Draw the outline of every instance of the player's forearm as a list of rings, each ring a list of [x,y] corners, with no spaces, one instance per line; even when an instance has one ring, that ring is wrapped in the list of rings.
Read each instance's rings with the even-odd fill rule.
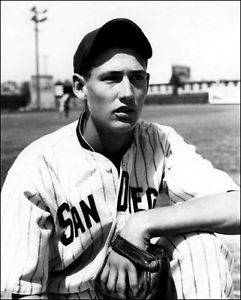
[[[148,211],[142,212],[144,217],[148,233],[151,236],[156,236],[169,235],[193,231],[211,231],[226,234],[240,234],[240,193],[235,191],[223,194],[218,194],[191,200],[169,207],[159,208]]]
[[[227,234],[240,234],[240,196],[239,192],[229,192],[231,193],[218,194],[190,200],[173,206],[157,208],[139,212],[131,216],[126,224],[120,232],[121,236],[140,247],[144,247],[149,238],[176,234],[194,231],[209,231]]]

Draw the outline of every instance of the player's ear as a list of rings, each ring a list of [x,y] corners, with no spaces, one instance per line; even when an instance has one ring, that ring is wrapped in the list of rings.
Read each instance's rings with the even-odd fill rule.
[[[72,78],[72,85],[73,91],[76,97],[80,99],[86,99],[85,88],[86,81],[83,76],[82,76],[78,74],[74,73],[74,74]]]
[[[149,72],[148,74],[147,72],[147,86],[149,86],[150,76]]]
[[[151,74],[147,73],[147,79],[146,77],[147,85],[147,91],[149,88],[150,75]]]

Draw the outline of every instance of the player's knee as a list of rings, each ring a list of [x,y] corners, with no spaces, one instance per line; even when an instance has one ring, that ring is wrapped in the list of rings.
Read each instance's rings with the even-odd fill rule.
[[[232,281],[231,272],[233,263],[233,259],[230,250],[214,233],[200,232],[195,233],[189,233],[161,238],[158,242],[166,249],[171,261],[171,268],[172,272],[179,296],[182,298],[200,298],[229,298],[232,291]]]

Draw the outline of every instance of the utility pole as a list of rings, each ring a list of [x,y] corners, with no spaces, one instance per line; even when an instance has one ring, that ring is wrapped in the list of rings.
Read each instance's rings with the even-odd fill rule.
[[[34,27],[35,33],[35,43],[36,61],[36,88],[37,102],[37,110],[41,109],[40,108],[40,90],[39,71],[39,44],[38,31],[39,33],[38,24],[39,22],[43,22],[47,20],[47,17],[42,17],[42,18],[38,15],[42,15],[46,13],[47,11],[47,9],[40,11],[37,10],[36,6],[33,6],[31,10],[34,14],[34,15],[31,19],[35,24],[35,29]]]
[[[44,73],[43,71],[44,75],[47,75],[47,61],[48,57],[49,56],[45,55],[41,58],[43,58],[43,67]]]

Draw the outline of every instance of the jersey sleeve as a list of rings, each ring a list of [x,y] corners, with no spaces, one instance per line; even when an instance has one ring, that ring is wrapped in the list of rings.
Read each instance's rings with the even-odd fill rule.
[[[165,169],[163,181],[168,190],[168,194],[173,203],[188,200],[194,197],[199,197],[212,194],[226,192],[233,190],[239,190],[239,186],[235,184],[231,177],[224,171],[214,168],[211,162],[204,158],[196,152],[196,147],[186,143],[182,137],[173,129],[169,128],[165,145]]]
[[[1,287],[2,291],[25,295],[29,295],[44,292],[48,278],[49,240],[54,228],[50,211],[44,201],[41,191],[41,178],[38,173],[37,169],[33,168],[31,159],[26,160],[21,154],[9,171],[3,186],[1,194],[1,219],[2,223],[1,230],[1,266],[2,270],[1,281]],[[40,181],[39,186],[35,183]]]

